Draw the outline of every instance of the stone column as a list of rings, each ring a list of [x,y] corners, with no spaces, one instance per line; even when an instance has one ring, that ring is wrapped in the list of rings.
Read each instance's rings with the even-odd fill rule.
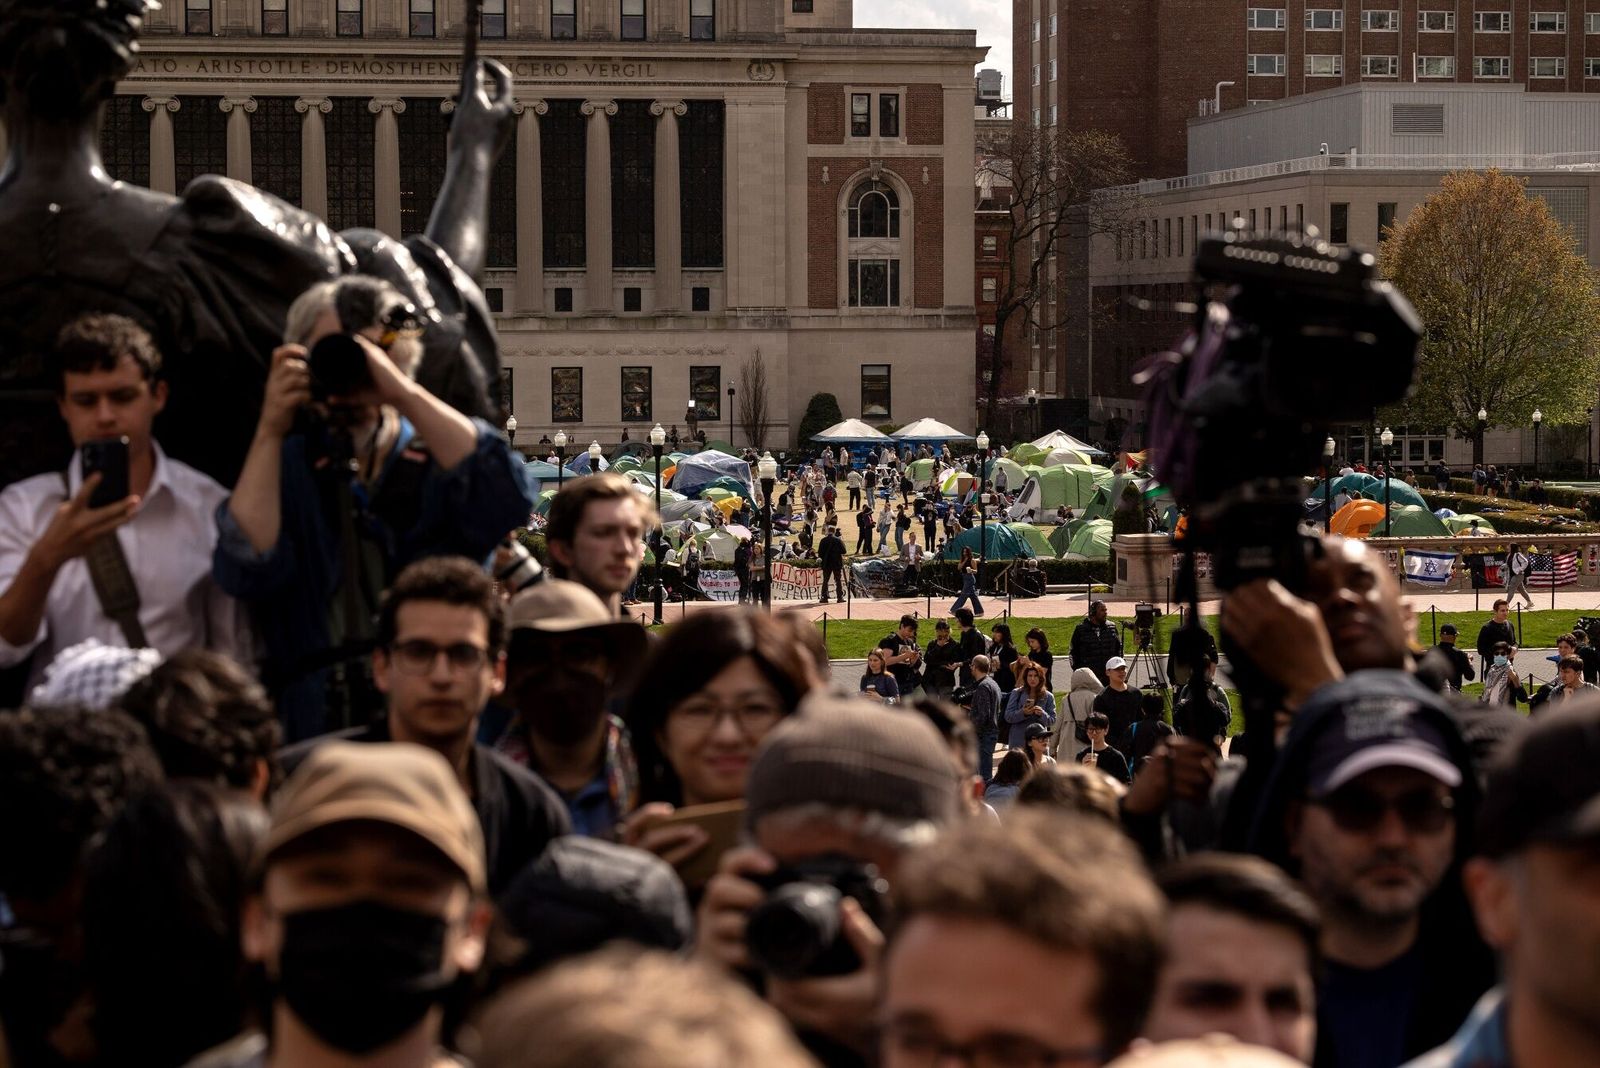
[[[251,136],[248,116],[257,110],[257,101],[251,97],[223,97],[218,106],[228,117],[226,133],[226,165],[227,177],[248,184],[252,182]]]
[[[181,105],[176,97],[145,97],[142,102],[142,108],[151,114],[150,143],[150,189],[176,195],[175,152],[171,114],[176,113]]]
[[[326,220],[328,213],[327,166],[325,127],[322,116],[331,113],[332,105],[328,98],[306,98],[295,100],[295,109],[303,115],[301,134],[301,205],[304,210]]]
[[[376,115],[375,142],[375,158],[376,172],[374,194],[376,228],[398,240],[401,236],[401,204],[397,115],[406,109],[405,100],[397,98],[372,98],[368,104],[369,111]]]
[[[651,103],[651,113],[660,117],[656,131],[654,167],[655,311],[674,312],[681,310],[682,225],[680,191],[680,149],[678,119],[687,113],[687,106],[682,100],[658,100]]]
[[[516,136],[517,190],[517,277],[513,310],[520,314],[539,314],[544,309],[542,187],[542,151],[539,117],[549,112],[545,100],[516,101],[512,107],[519,117]]]
[[[617,114],[618,107],[614,100],[588,100],[581,105],[581,112],[589,118],[586,142],[586,227],[587,312],[609,314],[614,310],[613,281],[611,157],[609,137],[609,116]]]

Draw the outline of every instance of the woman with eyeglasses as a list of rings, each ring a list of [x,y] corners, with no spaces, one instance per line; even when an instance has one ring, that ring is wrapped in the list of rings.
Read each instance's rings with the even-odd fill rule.
[[[708,834],[693,823],[666,824],[677,809],[742,799],[754,753],[767,733],[794,710],[809,689],[814,672],[807,671],[806,653],[791,636],[762,613],[741,608],[733,611],[695,614],[675,625],[653,649],[643,665],[626,714],[639,769],[641,807],[624,823],[622,842],[652,851],[677,866],[691,859],[708,844]]]
[[[875,648],[868,653],[866,670],[861,678],[859,692],[861,696],[886,704],[898,703],[900,692],[897,680],[887,669],[886,655],[883,649]]]

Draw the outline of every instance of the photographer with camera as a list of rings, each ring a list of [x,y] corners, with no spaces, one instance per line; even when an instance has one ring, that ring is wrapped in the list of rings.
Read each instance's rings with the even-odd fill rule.
[[[855,700],[816,696],[767,735],[748,777],[745,824],[749,845],[726,853],[698,909],[697,954],[728,969],[757,975],[769,1001],[784,1014],[813,1053],[828,1067],[870,1064],[889,893],[902,858],[911,849],[933,839],[957,820],[962,782],[948,748],[926,716],[893,708],[865,711]]]
[[[287,314],[284,344],[274,351],[258,428],[233,494],[216,512],[220,534],[213,562],[218,585],[250,606],[267,650],[262,679],[277,698],[289,741],[308,738],[335,727],[364,724],[379,705],[366,672],[379,596],[405,564],[428,555],[453,554],[484,561],[509,530],[525,524],[534,501],[522,469],[500,430],[455,411],[412,378],[422,354],[419,313],[393,285],[367,276],[351,276],[314,286],[297,298]]]

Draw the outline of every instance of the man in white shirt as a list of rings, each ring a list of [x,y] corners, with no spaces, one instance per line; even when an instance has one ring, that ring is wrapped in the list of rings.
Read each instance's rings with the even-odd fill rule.
[[[123,628],[102,609],[84,555],[101,535],[116,537],[139,595],[138,621],[148,645],[167,655],[187,647],[204,647],[239,657],[248,652],[240,608],[211,582],[211,560],[216,537],[214,514],[227,491],[203,473],[165,456],[152,437],[152,424],[167,400],[167,384],[159,379],[161,357],[149,335],[133,321],[116,315],[89,315],[66,326],[59,337],[56,355],[61,373],[57,403],[74,445],[121,437],[128,438],[128,497],[96,509],[88,505],[100,476],[82,477],[81,454],[75,454],[65,474],[51,471],[9,486],[0,496],[0,665],[13,667],[34,656],[28,686],[35,684],[57,651],[92,638],[111,645],[128,645]]]

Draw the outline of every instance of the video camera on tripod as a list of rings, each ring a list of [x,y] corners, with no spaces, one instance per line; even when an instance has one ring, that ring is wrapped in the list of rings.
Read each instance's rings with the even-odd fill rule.
[[[1138,643],[1137,648],[1142,652],[1150,650],[1153,642],[1153,626],[1162,613],[1151,604],[1140,602],[1135,605],[1135,616],[1132,625]]]

